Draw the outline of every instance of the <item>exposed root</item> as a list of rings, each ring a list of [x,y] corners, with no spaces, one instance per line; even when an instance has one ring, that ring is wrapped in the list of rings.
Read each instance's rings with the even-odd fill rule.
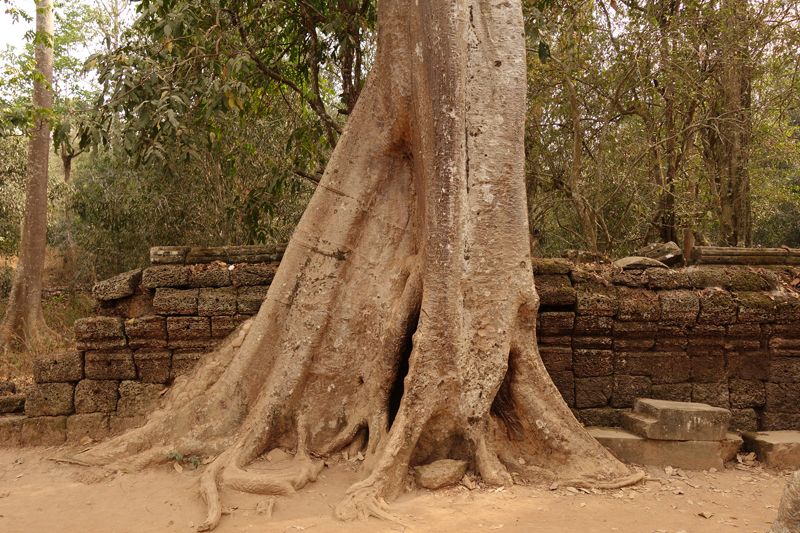
[[[585,479],[577,479],[561,481],[559,483],[560,486],[569,486],[577,488],[596,489],[616,489],[637,484],[646,477],[646,472],[640,471],[629,476],[608,482],[596,481],[592,481]]]
[[[87,467],[90,467],[94,465],[87,463],[82,461],[70,459],[62,458],[48,458],[48,460],[59,463],[69,464]]]
[[[200,493],[207,506],[207,516],[205,521],[198,527],[198,531],[201,532],[213,530],[219,524],[222,514],[222,507],[218,489],[217,480],[228,459],[229,451],[226,451],[224,454],[215,460],[203,474],[200,480]]]
[[[357,484],[350,488],[342,499],[337,505],[335,509],[335,516],[341,520],[350,521],[356,518],[365,521],[371,516],[395,523],[404,527],[409,527],[402,522],[388,511],[388,505],[381,497],[377,496],[377,490],[373,487],[353,488],[362,484]]]
[[[279,495],[290,495],[310,482],[316,481],[317,477],[324,467],[324,463],[306,458],[296,458],[291,461],[287,461],[283,467],[263,473],[249,472],[233,464],[229,464],[222,473],[222,485],[239,491],[256,494]]]

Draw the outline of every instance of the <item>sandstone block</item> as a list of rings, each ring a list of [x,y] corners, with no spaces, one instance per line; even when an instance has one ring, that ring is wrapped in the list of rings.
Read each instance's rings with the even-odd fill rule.
[[[92,350],[105,350],[126,347],[127,341],[124,332],[123,324],[121,319],[117,317],[94,317],[92,318],[85,318],[76,320],[74,326],[76,345],[77,349],[81,351]]]
[[[612,349],[613,345],[613,337],[597,336],[575,336],[571,338],[573,348],[590,349]]]
[[[762,334],[762,329],[760,324],[756,323],[739,323],[735,324],[726,325],[726,337],[735,338],[739,337],[744,338],[759,338]]]
[[[593,426],[610,427],[619,426],[622,410],[606,407],[601,408],[597,408],[575,409],[574,412],[576,417],[584,426],[589,427]]]
[[[651,376],[657,355],[649,352],[616,352],[614,355],[614,374],[619,375],[644,376]]]
[[[685,290],[671,290],[659,292],[659,298],[661,313],[660,324],[665,325],[693,325],[696,323],[700,309],[700,302],[698,297],[693,291]]]
[[[425,465],[419,466],[415,468],[415,481],[421,487],[433,490],[457,483],[466,473],[467,461],[458,461],[450,459],[444,459]]]
[[[768,291],[772,288],[765,278],[758,273],[745,268],[730,267],[725,269],[729,277],[731,283],[730,288],[733,291]]]
[[[738,307],[731,294],[727,292],[714,289],[708,289],[699,292],[700,310],[698,317],[698,324],[722,325],[735,323]]]
[[[678,352],[662,352],[655,356],[651,377],[653,384],[680,383],[688,381],[690,376],[691,370],[690,358]]]
[[[745,380],[734,378],[729,380],[729,398],[731,407],[735,409],[744,409],[763,406],[766,401],[766,390],[764,382],[753,380]]]
[[[614,322],[613,327],[613,336],[616,338],[644,338],[653,339],[656,337],[658,330],[658,326],[656,323],[648,322]]]
[[[692,394],[692,383],[676,383],[674,384],[661,384],[652,386],[651,395],[652,399],[664,400],[676,402],[690,402]]]
[[[743,432],[754,432],[758,430],[758,418],[754,409],[731,409],[732,416],[729,427],[732,430]]]
[[[613,390],[611,400],[611,406],[615,408],[624,408],[631,407],[635,399],[641,397],[650,397],[652,388],[650,379],[644,376],[632,376],[618,375],[614,377]]]
[[[716,287],[725,289],[729,289],[731,284],[730,279],[724,268],[719,267],[697,266],[693,266],[686,269],[685,271],[688,276],[693,287],[699,289],[703,289],[711,287]]]
[[[678,440],[719,441],[725,439],[730,418],[730,411],[705,404],[693,403],[673,402],[661,400],[639,398],[634,402],[633,411],[622,415],[622,426],[627,430],[635,434],[648,439],[661,440]]]
[[[770,356],[768,350],[749,350],[751,351],[733,352],[726,353],[726,364],[729,377],[733,377],[746,380],[758,380],[765,381],[769,379],[770,375]]]
[[[102,312],[99,308],[96,314],[106,316],[116,316],[124,319],[150,315],[154,312],[153,307],[154,291],[151,289],[145,289],[138,287],[132,295],[112,301],[102,302]]]
[[[143,383],[132,381],[122,381],[119,387],[119,400],[117,406],[117,415],[121,417],[131,417],[148,414],[156,408],[165,386],[161,384]]]
[[[537,275],[534,279],[537,291],[540,297],[540,301],[541,305],[550,306],[559,306],[572,305],[576,303],[576,294],[571,281],[567,275]]]
[[[793,383],[765,383],[766,400],[765,403],[766,410],[770,412],[791,413],[800,413],[800,387]]]
[[[33,369],[34,379],[37,383],[78,381],[83,378],[83,352],[71,351],[37,356],[34,360],[33,365]]]
[[[260,264],[236,264],[231,272],[231,280],[233,285],[238,287],[243,286],[269,286],[273,279],[279,263],[275,263],[267,264],[264,263]]]
[[[30,417],[53,416],[71,414],[74,409],[74,403],[73,398],[75,386],[69,383],[38,383],[30,386],[26,391],[25,414]]]
[[[238,287],[238,294],[237,309],[238,313],[250,315],[257,314],[267,294],[268,290],[268,286],[247,286],[247,287]]]
[[[98,413],[77,414],[67,417],[66,432],[66,438],[67,442],[76,443],[80,442],[83,438],[88,437],[95,440],[103,439],[109,435],[109,415],[104,413],[96,412]]]
[[[655,346],[656,339],[652,337],[650,338],[646,338],[622,339],[618,338],[614,339],[613,346],[614,350],[618,352],[629,351],[647,351]]]
[[[667,270],[659,268],[647,269],[648,284],[649,288],[655,290],[671,290],[690,289],[692,286],[689,276],[684,272],[673,270]]]
[[[800,383],[800,359],[793,357],[771,357],[769,363],[769,381],[776,383]]]
[[[572,336],[575,314],[571,312],[540,312],[537,317],[537,334],[544,336],[557,336],[561,335]]]
[[[195,315],[198,311],[198,305],[199,289],[184,289],[158,288],[154,297],[153,306],[155,313],[163,315]]]
[[[590,315],[586,316],[576,316],[575,318],[573,331],[575,336],[607,336],[612,334],[614,319],[610,316],[599,316]]]
[[[764,293],[760,292],[747,292],[743,291],[738,293],[736,298],[738,305],[738,322],[743,323],[751,322],[760,323],[768,323],[775,320],[776,312],[776,305],[774,301]]]
[[[742,439],[734,434],[728,432],[723,440],[709,441],[678,441],[650,440],[617,428],[589,428],[589,433],[624,462],[660,466],[670,466],[690,470],[707,470],[713,468],[722,471],[725,462],[732,459],[742,444]]]
[[[20,434],[20,445],[25,446],[46,446],[59,445],[64,443],[66,439],[66,416],[38,416],[31,418],[27,418],[22,421],[22,426]]]
[[[582,283],[576,286],[576,314],[581,315],[604,316],[613,316],[617,313],[618,305],[616,289],[614,286],[607,287],[603,285],[590,283]]]
[[[152,265],[183,265],[187,254],[190,248],[182,246],[160,246],[158,247],[151,247],[150,252],[150,261]]]
[[[660,317],[660,310],[659,297],[656,292],[645,289],[638,289],[626,287],[618,287],[617,295],[618,297],[618,311],[616,315],[617,319],[623,321],[634,321],[643,322],[658,321]]]
[[[189,270],[186,266],[172,265],[164,265],[160,266],[153,266],[144,270],[143,272],[141,284],[144,288],[153,289],[168,287],[171,288],[186,287],[189,283]]]
[[[692,383],[692,402],[697,403],[702,403],[721,408],[726,409],[730,407],[728,386],[727,383]]]
[[[199,316],[207,316],[224,315],[231,316],[237,313],[237,290],[228,286],[223,288],[203,288],[199,289],[198,312]]]
[[[141,349],[134,352],[134,360],[140,381],[146,383],[165,383],[169,381],[171,368],[172,352],[168,350],[161,350]]]
[[[800,431],[767,431],[755,433],[743,433],[746,450],[755,452],[759,460],[765,463],[768,467],[779,468],[800,468]]]
[[[90,351],[85,353],[85,363],[84,370],[86,378],[97,380],[111,380],[136,379],[136,369],[133,358],[133,352],[129,349],[124,350],[108,351]]]
[[[78,383],[75,392],[75,405],[77,413],[96,413],[98,412],[107,413],[115,411],[117,407],[119,382],[114,380],[103,380],[85,379]]]
[[[550,373],[559,371],[572,370],[572,365],[573,355],[572,348],[561,346],[539,346],[540,355],[545,366]]]
[[[567,347],[572,343],[572,338],[567,335],[555,336],[537,335],[537,340],[540,345],[558,345]]]
[[[776,305],[775,322],[778,323],[784,323],[794,324],[800,321],[800,298],[796,297],[796,294],[778,294],[774,296]]]
[[[132,295],[141,281],[142,277],[142,269],[137,269],[123,273],[111,278],[95,284],[92,290],[92,295],[95,299],[103,301],[114,300]]]
[[[690,376],[692,381],[696,383],[714,383],[727,381],[727,375],[725,365],[725,356],[721,355],[695,356],[690,358],[691,364],[691,369]]]
[[[603,277],[613,284],[628,287],[645,287],[648,282],[647,274],[644,268],[646,268],[641,262],[641,258],[633,258],[629,257],[614,262],[614,266],[622,268],[620,269],[614,269],[608,272],[604,273]],[[627,260],[633,260],[637,259],[629,264]],[[666,268],[663,264],[662,267]]]

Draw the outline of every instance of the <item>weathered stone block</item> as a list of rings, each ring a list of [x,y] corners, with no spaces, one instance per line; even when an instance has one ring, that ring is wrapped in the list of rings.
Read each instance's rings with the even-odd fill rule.
[[[75,386],[70,383],[38,383],[30,386],[26,391],[25,414],[31,417],[66,415],[72,413],[74,409],[74,398],[73,398]]]
[[[756,380],[765,381],[769,379],[770,361],[770,356],[768,350],[751,350],[753,351],[732,352],[726,353],[726,366],[729,377],[747,380]]]
[[[678,352],[661,352],[655,359],[651,376],[653,384],[678,383],[684,382],[689,380],[691,369],[690,358]]]
[[[116,316],[124,319],[150,315],[154,313],[153,307],[154,291],[151,289],[146,289],[138,287],[133,295],[109,302],[104,302],[107,304],[114,304],[113,310],[108,310],[103,314],[107,316]]]
[[[703,266],[693,266],[686,269],[685,271],[688,276],[693,287],[699,289],[714,287],[729,289],[731,284],[730,279],[724,268]]]
[[[234,286],[269,286],[273,279],[279,263],[274,263],[270,264],[236,264],[231,272],[231,279]]]
[[[576,307],[576,314],[581,315],[606,316],[613,316],[617,313],[618,305],[616,287],[612,286],[607,287],[599,284],[581,283],[575,287],[577,300]]]
[[[616,338],[644,338],[655,339],[658,331],[658,324],[651,322],[614,322],[613,327],[613,336]]]
[[[571,312],[539,312],[537,318],[537,334],[544,336],[572,336],[575,314]]]
[[[199,316],[217,316],[224,315],[231,316],[237,313],[237,289],[230,287],[224,287],[222,288],[203,288],[199,289],[198,312]]]
[[[693,288],[689,277],[685,272],[655,268],[647,270],[648,282],[649,289],[660,290],[676,290]]]
[[[775,323],[787,323],[792,324],[800,322],[800,296],[799,298],[795,292],[791,294],[779,294],[773,295],[776,305]]]
[[[151,247],[150,252],[150,261],[152,265],[171,265],[175,264],[179,265],[183,265],[187,254],[190,248],[183,246],[161,246],[157,247]]]
[[[160,348],[166,346],[167,339],[166,320],[163,316],[154,316],[156,315],[129,319],[124,322],[125,331],[128,338],[129,345],[132,349],[147,348]]]
[[[771,357],[769,364],[769,381],[776,383],[800,383],[800,359],[793,357]]]
[[[729,426],[731,430],[743,432],[753,432],[758,430],[758,418],[754,409],[731,409],[731,420]]]
[[[142,269],[137,269],[123,273],[111,278],[95,284],[92,290],[92,295],[95,299],[103,301],[114,300],[132,295],[141,281],[142,277]]]
[[[167,349],[175,350],[180,349],[187,349],[198,350],[202,352],[212,352],[218,343],[216,340],[208,339],[180,339],[176,340],[168,340]]]
[[[100,380],[111,380],[136,379],[136,370],[131,349],[124,350],[108,351],[90,351],[85,353],[85,358],[84,371],[86,378]]]
[[[37,416],[32,418],[27,418],[22,421],[22,426],[20,434],[20,445],[25,446],[50,446],[62,444],[66,441],[66,416]]]
[[[576,349],[573,353],[572,362],[574,377],[584,378],[606,376],[612,376],[614,367],[613,363],[614,353],[609,350],[596,350]]]
[[[647,352],[616,352],[614,355],[614,374],[621,375],[644,376],[648,376],[652,375],[655,358],[659,355]]]
[[[638,398],[634,403],[632,412],[622,414],[622,426],[627,430],[642,437],[657,440],[683,440],[716,441],[725,439],[730,418],[730,412],[726,409],[714,407],[706,404],[675,402],[660,400]]]
[[[775,320],[776,312],[776,304],[770,297],[761,292],[739,292],[736,299],[738,304],[738,322],[743,323],[751,322],[760,323],[768,323]]]
[[[172,361],[170,376],[173,380],[174,379],[193,370],[197,363],[204,353],[200,351],[189,349],[179,349],[174,351]]]
[[[659,292],[659,300],[661,312],[660,325],[678,325],[682,326],[693,325],[696,323],[700,309],[700,304],[698,296],[693,291],[685,290],[672,290]]]
[[[641,437],[616,428],[589,428],[589,433],[624,462],[660,466],[670,466],[690,470],[708,470],[712,468],[722,471],[725,462],[733,458],[742,444],[742,439],[731,433],[727,433],[724,440],[704,441],[686,441],[652,440]]]
[[[80,381],[83,377],[83,352],[73,351],[53,354],[41,355],[35,357],[33,364],[33,369],[34,381],[38,383]]]
[[[758,427],[759,431],[794,430],[800,430],[800,413],[789,413],[764,411],[759,414],[759,420]]]
[[[117,415],[121,417],[131,417],[148,414],[158,406],[158,402],[165,387],[163,384],[144,383],[133,381],[122,381],[119,387],[119,400],[117,406]]]
[[[568,335],[555,336],[537,335],[537,340],[540,345],[551,345],[570,346],[572,343],[572,338]]]
[[[259,310],[268,292],[268,287],[264,286],[250,286],[246,287],[238,287],[238,298],[237,309],[238,313],[251,315],[258,313]]]
[[[16,413],[20,413],[24,411],[25,403],[25,394],[7,394],[5,395],[0,395],[0,414]]]
[[[605,377],[575,378],[575,407],[580,408],[603,407],[607,405],[613,391],[613,379],[610,375]]]
[[[678,402],[690,402],[692,394],[692,383],[678,383],[674,384],[668,384],[652,385],[651,396],[654,399],[664,400]]]
[[[611,406],[615,408],[624,408],[631,407],[635,399],[641,397],[650,397],[652,386],[649,378],[642,376],[632,376],[619,375],[614,376],[613,393],[611,400]]]
[[[627,351],[642,351],[652,349],[655,345],[655,337],[650,338],[618,339],[614,339],[613,346],[614,350],[618,352]]]
[[[720,354],[721,355],[695,356],[690,358],[691,366],[690,376],[692,381],[696,383],[715,383],[727,381],[727,376],[725,364],[726,360],[724,356]]]
[[[692,402],[705,404],[726,409],[730,407],[728,386],[727,383],[694,383],[692,389]]]
[[[572,372],[568,370],[566,371],[549,371],[549,374],[556,387],[559,391],[566,404],[572,408],[575,404],[575,395],[574,376]]]
[[[586,427],[598,426],[605,427],[610,427],[619,426],[622,411],[608,407],[596,408],[576,409],[574,410],[576,417]]]
[[[22,425],[23,421],[27,418],[20,416],[9,416],[5,417],[0,417],[0,447],[6,447],[19,446],[21,437]]]
[[[614,266],[622,268],[622,269],[614,269],[604,274],[603,277],[613,284],[629,287],[645,287],[649,281],[645,269],[647,266],[641,263],[641,258],[628,257],[614,262]]]
[[[616,315],[617,320],[624,321],[634,321],[645,322],[658,321],[660,317],[660,310],[659,297],[656,292],[645,289],[638,289],[626,287],[618,287],[617,293],[618,299],[618,311]]]
[[[563,371],[572,369],[572,361],[573,355],[571,347],[555,346],[539,346],[540,355],[545,366],[549,373]]]
[[[241,323],[251,317],[247,315],[236,315],[234,316],[217,316],[211,317],[211,332],[212,338],[219,339],[225,338],[238,327]]]
[[[142,349],[134,352],[134,360],[140,381],[147,383],[165,383],[169,381],[171,368],[172,352],[168,350],[160,350]]]
[[[548,306],[564,306],[576,304],[576,294],[568,275],[537,275],[535,278],[535,285],[540,298],[541,305]]]
[[[685,351],[688,344],[688,338],[685,328],[677,326],[663,326],[659,324],[656,341],[653,348],[658,352],[666,352]]]
[[[776,413],[800,413],[800,388],[791,383],[765,383],[766,395],[766,400],[765,405],[766,411]]]
[[[199,289],[184,289],[158,288],[154,298],[153,307],[155,312],[162,315],[196,315],[198,311],[198,305]]]
[[[164,265],[162,266],[153,266],[144,270],[141,283],[144,288],[154,289],[168,287],[172,288],[185,287],[189,285],[189,270],[187,267],[178,265]]]
[[[769,467],[776,468],[790,468],[795,469],[800,468],[800,431],[766,431],[757,433],[746,433],[742,435],[745,443],[745,450],[756,453],[758,459],[763,462]]]
[[[93,413],[100,412],[107,413],[115,411],[117,407],[118,393],[119,382],[114,380],[103,380],[85,379],[78,383],[75,390],[75,407],[77,413]]]
[[[733,338],[758,338],[762,335],[761,325],[756,323],[738,323],[726,326],[726,336]]]
[[[433,490],[457,483],[466,473],[467,465],[467,461],[460,461],[449,459],[443,459],[429,464],[416,467],[414,473],[416,483],[421,487]]]
[[[731,283],[730,290],[735,291],[764,291],[771,290],[770,284],[758,273],[745,268],[728,267],[726,270]]]
[[[127,340],[124,333],[122,319],[115,317],[94,317],[75,320],[74,329],[77,349],[81,351],[92,350],[103,350],[119,348],[123,348],[127,345]]]
[[[580,336],[575,336],[571,339],[573,348],[578,349],[578,348],[587,349],[612,349],[613,345],[613,337],[608,337],[594,336],[590,337]]]
[[[122,417],[112,414],[109,420],[110,435],[119,435],[131,429],[145,425],[146,417],[142,415],[131,417]]]
[[[587,316],[576,316],[575,319],[573,333],[576,336],[606,336],[611,335],[615,320],[610,316],[601,316],[589,315]]]
[[[743,409],[763,406],[766,401],[766,391],[764,382],[753,380],[745,380],[733,378],[728,382],[730,404],[733,409]]]
[[[68,417],[66,427],[66,438],[67,442],[76,443],[80,442],[83,438],[88,437],[95,440],[103,439],[109,435],[109,414],[97,412],[96,413],[76,414]]]
[[[650,258],[670,266],[680,263],[683,259],[683,253],[680,247],[674,242],[671,241],[666,243],[653,243],[634,251],[632,255]]]
[[[569,260],[561,258],[532,258],[532,264],[534,275],[568,275],[572,268],[572,264]]]
[[[205,340],[211,338],[211,330],[209,317],[167,317],[167,331],[169,341],[178,340]]]
[[[193,265],[189,267],[189,286],[194,288],[213,287],[225,287],[231,285],[231,274],[229,269],[229,265],[218,263],[200,265]]]
[[[698,317],[698,323],[702,324],[721,325],[735,323],[738,307],[730,293],[724,291],[713,289],[708,289],[699,292],[700,310]]]

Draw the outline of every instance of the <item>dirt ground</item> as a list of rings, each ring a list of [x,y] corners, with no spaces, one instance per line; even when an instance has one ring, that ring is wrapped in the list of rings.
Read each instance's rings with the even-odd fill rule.
[[[359,479],[358,463],[339,460],[323,471],[321,478],[292,497],[277,497],[271,518],[264,511],[269,498],[223,490],[223,507],[228,512],[217,529],[219,533],[261,531],[285,533],[314,529],[312,533],[339,532],[365,533],[391,531],[458,533],[487,531],[560,533],[564,532],[675,533],[749,532],[764,533],[770,529],[788,473],[765,468],[756,463],[732,464],[723,472],[685,471],[647,467],[648,479],[633,488],[604,491],[586,491],[568,487],[556,488],[518,485],[504,489],[476,488],[472,491],[460,485],[438,491],[416,490],[406,493],[391,505],[391,511],[404,525],[373,519],[363,522],[341,523],[333,517],[332,508],[350,484]],[[48,448],[0,448],[0,532],[192,532],[204,519],[205,509],[196,489],[201,469],[177,471],[172,463],[138,472],[117,472],[60,463],[51,460],[79,450]]]

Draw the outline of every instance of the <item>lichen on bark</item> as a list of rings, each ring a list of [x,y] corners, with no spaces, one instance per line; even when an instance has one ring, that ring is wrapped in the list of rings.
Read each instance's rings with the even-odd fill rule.
[[[202,475],[201,490],[210,510],[202,530],[215,528],[221,517],[219,487],[269,494],[288,494],[315,479],[322,467],[321,456],[342,450],[363,451],[365,478],[351,487],[335,511],[343,519],[373,515],[388,518],[385,502],[403,491],[409,467],[445,458],[463,460],[490,485],[513,484],[512,472],[531,479],[580,478],[585,482],[617,485],[638,479],[585,432],[564,403],[539,358],[534,334],[538,304],[531,267],[523,175],[526,62],[520,1],[466,0],[382,0],[379,7],[378,48],[372,72],[317,190],[293,236],[260,312],[203,360],[193,374],[175,384],[163,409],[153,414],[146,425],[89,451],[91,462],[121,462],[136,466],[165,461],[170,452],[217,457]],[[248,463],[275,446],[295,451],[294,468],[280,475],[265,475],[246,470]]]

